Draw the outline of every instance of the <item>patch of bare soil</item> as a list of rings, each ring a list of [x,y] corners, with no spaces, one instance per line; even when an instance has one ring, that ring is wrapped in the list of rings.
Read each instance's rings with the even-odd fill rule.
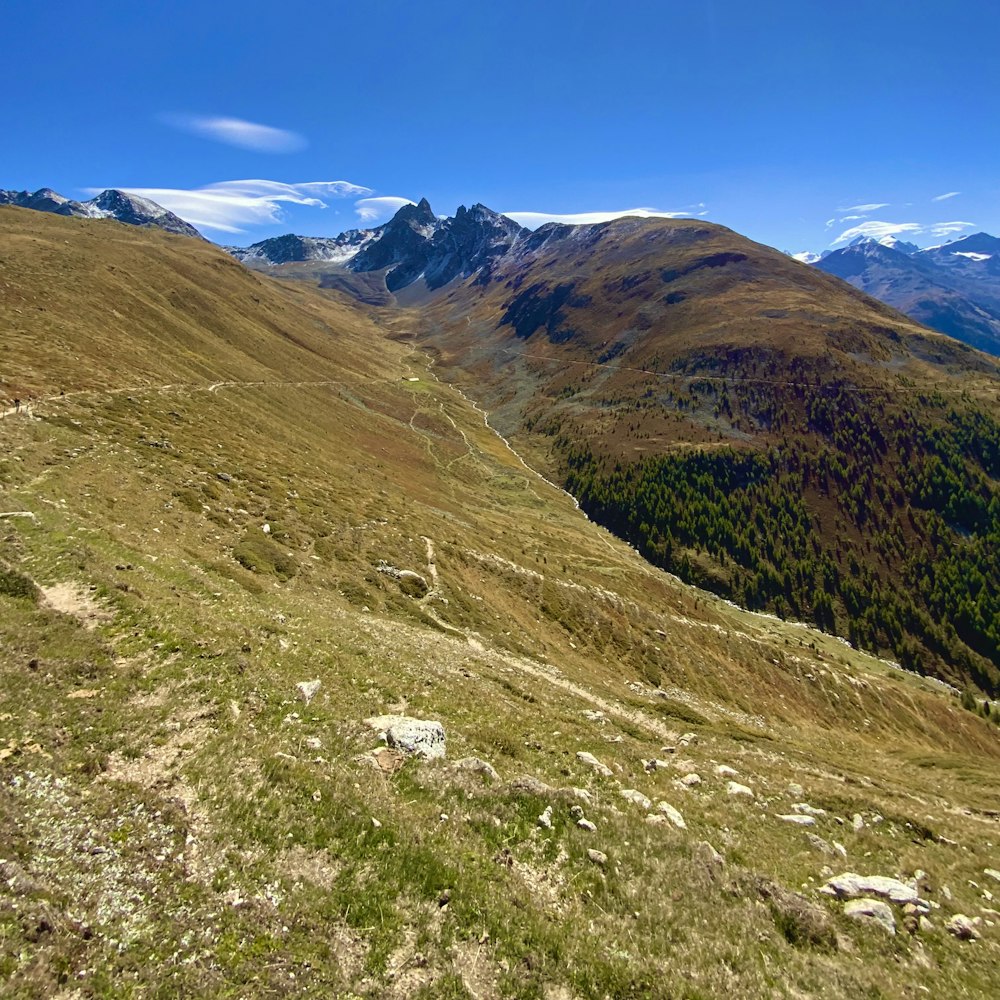
[[[112,620],[113,614],[100,606],[89,591],[84,590],[80,585],[70,582],[65,582],[41,588],[44,603],[54,610],[74,617],[89,629],[94,629],[103,623]]]

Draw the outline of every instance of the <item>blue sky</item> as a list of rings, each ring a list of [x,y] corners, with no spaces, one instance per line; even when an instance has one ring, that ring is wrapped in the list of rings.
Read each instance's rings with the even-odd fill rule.
[[[926,246],[982,229],[1000,233],[999,55],[1000,5],[921,0],[606,2],[544,0],[491,3],[387,0],[298,2],[7,0],[0,40],[0,188],[51,187],[72,198],[111,186],[147,193],[221,242],[243,245],[287,231],[323,236],[385,220],[402,201],[427,196],[439,215],[478,201],[532,225],[551,217],[587,217],[639,208],[703,216],[785,251],[822,250],[850,230],[898,234]]]

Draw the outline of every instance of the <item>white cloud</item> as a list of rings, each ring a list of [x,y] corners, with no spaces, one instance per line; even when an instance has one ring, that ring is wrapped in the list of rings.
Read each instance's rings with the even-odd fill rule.
[[[854,221],[864,219],[868,217],[867,214],[855,214],[851,215],[847,215],[842,217],[837,220],[841,223],[850,221]]]
[[[933,197],[931,200],[934,202],[939,202],[947,200],[957,196],[962,193],[958,191],[952,191]]]
[[[871,237],[877,239],[892,235],[898,235],[904,233],[910,233],[915,234],[923,232],[925,227],[918,223],[909,222],[905,223],[886,222],[871,220],[845,230],[830,246],[834,246],[842,242],[849,241],[859,236]]]
[[[827,229],[831,228],[837,220],[835,218],[831,218],[826,221],[825,228]]]
[[[293,184],[261,179],[220,182],[194,189],[120,188],[125,191],[154,201],[196,227],[233,234],[243,233],[245,228],[281,222],[283,203],[323,208],[327,207],[325,198],[338,198],[372,194],[371,189],[345,181],[318,181]],[[103,188],[88,188],[89,193],[99,193]]]
[[[503,214],[526,228],[534,229],[544,224],[552,222],[570,225],[582,225],[595,224],[629,216],[645,218],[675,218],[690,217],[692,212],[664,212],[649,208],[637,208],[629,210],[564,214],[556,214],[537,212],[504,212]],[[697,213],[703,216],[707,212]]]
[[[390,218],[403,206],[415,204],[411,199],[395,196],[379,196],[360,199],[355,202],[355,210],[362,223],[369,224],[377,224]]]
[[[937,237],[946,237],[960,232],[966,229],[975,228],[975,223],[959,221],[933,223],[930,227],[930,232]]]
[[[177,129],[205,137],[212,140],[241,148],[270,153],[291,153],[305,148],[308,144],[304,137],[294,132],[232,117],[167,114],[159,116],[161,121]]]
[[[888,207],[890,203],[869,203],[849,206],[837,209],[838,212],[858,212],[867,213]]]

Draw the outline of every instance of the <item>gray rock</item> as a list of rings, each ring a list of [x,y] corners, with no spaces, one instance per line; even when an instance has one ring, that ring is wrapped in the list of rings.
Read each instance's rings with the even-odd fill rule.
[[[664,801],[660,801],[657,805],[657,809],[667,817],[673,825],[679,829],[686,829],[686,823],[681,813],[672,805]]]
[[[679,780],[680,785],[689,788],[693,788],[701,784],[701,777],[696,773],[689,773]]]
[[[895,920],[890,906],[883,901],[869,898],[856,898],[845,903],[844,914],[851,919],[872,923],[881,927],[889,933],[895,936],[896,930]]]
[[[648,810],[651,806],[651,800],[642,793],[634,789],[624,789],[619,792],[622,797],[643,809]]]
[[[789,795],[796,799],[801,799],[804,794],[804,789],[799,783],[789,783],[787,790]]]
[[[803,802],[795,802],[791,807],[793,812],[808,816],[821,817],[826,816],[826,810],[820,808],[814,807],[807,803]]]
[[[725,862],[724,856],[720,853],[708,841],[701,841],[696,844],[694,850],[695,857],[699,859],[707,862],[711,865],[724,866]]]
[[[593,849],[588,849],[587,854],[590,861],[602,867],[606,866],[608,861],[608,856],[603,852]]]
[[[697,744],[698,740],[698,736],[693,733],[689,732],[682,735],[678,741],[678,746],[692,746]]]
[[[813,833],[809,832],[805,836],[812,847],[827,856],[834,856],[838,853],[831,844],[821,837]],[[828,876],[832,876],[833,872],[827,868]]]
[[[852,826],[855,833],[859,833],[864,829],[865,825],[864,821],[861,815],[857,813],[855,813],[852,818]]]
[[[921,899],[916,888],[891,877],[879,876],[864,876],[848,872],[831,878],[819,891],[824,894],[843,899],[855,899],[863,897],[880,897],[900,906],[910,903],[915,904],[922,913],[929,909],[927,902]]]
[[[538,825],[544,829],[552,830],[552,807],[550,804],[538,817],[537,821]]]
[[[750,787],[738,783],[734,781],[729,781],[727,785],[727,794],[731,796],[738,796],[754,798],[754,792]]]
[[[511,790],[525,793],[542,797],[553,795],[556,790],[550,786],[533,776],[527,775],[523,775],[514,779],[510,783]]]
[[[585,751],[581,751],[576,754],[577,760],[589,767],[602,776],[609,777],[613,776],[611,769],[601,762],[595,756]]]
[[[577,826],[582,829],[589,832],[596,832],[596,825],[591,821],[582,817],[577,820]]]
[[[976,926],[978,919],[971,918],[964,914],[959,913],[954,915],[945,925],[946,930],[960,940],[976,940],[981,936],[979,931]]]
[[[455,769],[468,771],[481,776],[491,783],[496,782],[500,780],[499,774],[491,764],[477,757],[465,757],[455,762],[453,766]]]
[[[386,732],[386,740],[390,747],[428,760],[442,758],[446,755],[445,732],[440,722],[403,717],[388,728]]]
[[[739,772],[735,769],[727,765],[721,764],[714,769],[716,774],[722,777],[734,778],[738,776]]]
[[[321,681],[317,679],[316,680],[297,682],[296,687],[304,702],[308,705],[319,689],[321,685]]]
[[[776,814],[776,818],[784,822],[804,826],[811,826],[815,825],[815,817],[797,814]]]

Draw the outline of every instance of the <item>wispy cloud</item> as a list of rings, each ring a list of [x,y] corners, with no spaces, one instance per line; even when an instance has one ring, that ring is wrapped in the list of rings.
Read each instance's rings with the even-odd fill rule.
[[[830,229],[835,223],[837,221],[836,218],[831,218],[826,221],[825,228]]]
[[[838,212],[858,212],[867,213],[887,207],[889,207],[890,203],[870,203],[866,204],[861,204],[843,207],[837,209]]]
[[[911,222],[900,223],[871,220],[845,230],[830,246],[834,246],[840,243],[852,240],[859,236],[871,237],[875,239],[907,233],[914,234],[923,232],[925,227],[919,223]]]
[[[957,196],[962,193],[959,191],[952,191],[933,197],[931,200],[934,202],[939,202],[947,200]]]
[[[380,196],[363,198],[355,202],[355,210],[362,223],[369,224],[373,223],[377,224],[390,218],[404,205],[415,204],[412,200],[403,197],[393,196]]]
[[[221,182],[194,189],[120,187],[125,191],[152,200],[198,228],[233,234],[243,233],[246,227],[274,224],[282,220],[282,204],[291,204],[322,208],[328,207],[326,199],[372,195],[372,189],[345,181],[317,181],[292,184],[262,179],[250,179]],[[98,193],[105,188],[88,188],[89,193]]]
[[[215,116],[200,116],[185,114],[164,114],[159,117],[162,122],[174,128],[226,144],[259,152],[274,153],[290,153],[304,149],[308,144],[306,139],[296,132],[231,117]]]
[[[603,211],[562,214],[526,211],[504,212],[503,214],[525,227],[532,229],[551,222],[573,225],[595,224],[629,216],[635,216],[643,218],[678,218],[708,215],[705,211],[695,213],[688,211],[665,212],[650,208],[636,208],[617,211]]]
[[[975,228],[976,223],[958,221],[935,223],[929,227],[931,234],[937,237],[945,237],[959,233],[966,229]]]
[[[850,215],[846,215],[836,220],[841,223],[850,221],[854,221],[864,219],[868,217],[867,214],[854,214]]]

